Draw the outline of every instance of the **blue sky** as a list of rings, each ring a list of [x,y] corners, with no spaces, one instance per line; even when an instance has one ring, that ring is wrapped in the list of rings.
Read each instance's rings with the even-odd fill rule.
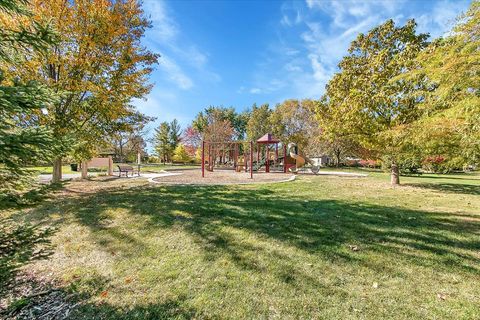
[[[154,88],[146,99],[133,102],[141,111],[159,119],[149,127],[156,127],[160,121],[170,121],[176,117],[185,128],[199,111],[210,105],[234,106],[239,112],[254,104],[269,103],[273,105],[289,98],[316,98],[320,97],[328,80],[336,70],[336,66],[357,34],[366,31],[390,18],[402,25],[407,19],[414,18],[418,21],[418,30],[437,38],[449,30],[456,16],[467,9],[470,1],[453,0],[445,1],[404,1],[400,0],[356,1],[233,1],[176,1],[144,0],[144,8],[154,27],[147,31],[144,43],[151,50],[162,55],[158,65],[151,78]]]

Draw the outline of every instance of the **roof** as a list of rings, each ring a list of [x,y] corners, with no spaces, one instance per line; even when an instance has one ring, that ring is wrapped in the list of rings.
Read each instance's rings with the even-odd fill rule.
[[[257,140],[257,143],[265,144],[269,144],[278,143],[281,141],[273,137],[273,135],[269,133],[267,133]]]

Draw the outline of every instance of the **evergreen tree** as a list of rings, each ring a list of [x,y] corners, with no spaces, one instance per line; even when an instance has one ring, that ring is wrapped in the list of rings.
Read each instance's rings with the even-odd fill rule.
[[[177,120],[178,119],[173,119],[173,120],[169,125],[170,130],[169,132],[170,148],[171,150],[175,150],[181,139],[181,128]]]
[[[170,133],[170,124],[167,122],[162,122],[156,130],[155,128],[154,144],[154,148],[161,162],[165,163],[170,160],[172,150],[171,146]]]
[[[23,82],[17,78],[7,81],[4,76],[5,68],[12,68],[23,62],[21,57],[32,51],[45,52],[46,48],[54,42],[55,34],[49,25],[44,25],[33,23],[30,27],[12,28],[2,23],[0,27],[0,60],[1,64],[0,73],[0,195],[10,195],[28,185],[28,171],[23,168],[26,162],[31,162],[39,160],[44,160],[52,156],[54,149],[52,133],[47,127],[41,125],[39,119],[43,109],[57,101],[53,92],[48,88],[33,81]],[[27,1],[2,1],[0,3],[0,14],[7,15],[19,19],[28,18],[29,14],[25,7]]]

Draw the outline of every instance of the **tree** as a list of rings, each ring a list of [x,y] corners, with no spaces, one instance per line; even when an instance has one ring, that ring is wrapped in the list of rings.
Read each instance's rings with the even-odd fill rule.
[[[374,28],[366,34],[360,34],[351,44],[348,55],[342,59],[339,65],[340,72],[336,74],[326,87],[326,106],[330,119],[322,129],[333,132],[340,127],[340,134],[354,138],[364,148],[370,150],[391,167],[391,184],[399,184],[399,169],[398,165],[409,146],[409,137],[411,133],[411,125],[419,118],[418,101],[412,93],[420,87],[426,87],[425,79],[418,77],[410,80],[398,79],[398,76],[418,67],[415,59],[421,50],[426,47],[428,34],[416,34],[416,22],[410,19],[405,26],[397,27],[391,19],[381,25]]]
[[[186,149],[184,145],[180,143],[181,144],[178,144],[174,151],[173,160],[177,162],[180,162],[185,163],[191,161],[191,158]]]
[[[199,112],[195,118],[192,123],[192,127],[200,133],[204,135],[209,124],[211,124],[211,120],[214,118],[219,121],[226,123],[228,122],[233,130],[232,135],[232,139],[243,139],[245,135],[246,129],[246,125],[248,120],[249,114],[248,112],[241,113],[237,113],[233,107],[228,108],[222,107],[216,107],[210,106],[203,111]]]
[[[344,126],[344,122],[340,121],[331,117],[329,107],[332,106],[328,104],[324,96],[320,100],[315,102],[313,109],[315,113],[318,123],[321,129],[319,133],[311,144],[311,148],[318,150],[321,154],[325,154],[335,159],[336,166],[339,167],[346,156],[355,156],[361,153],[365,156],[365,154],[360,147],[354,136],[347,132]]]
[[[181,140],[184,145],[186,149],[188,154],[193,158],[196,154],[196,150],[200,147],[201,143],[201,136],[199,132],[191,126],[188,126],[183,132]]]
[[[55,43],[55,34],[50,24],[31,23],[27,26],[12,26],[3,23],[5,19],[31,20],[30,13],[25,9],[26,1],[0,1],[0,189],[3,196],[10,195],[24,186],[29,185],[27,177],[29,172],[23,168],[24,162],[31,161],[44,160],[52,156],[56,150],[51,130],[37,121],[41,110],[58,101],[58,96],[48,88],[34,81],[23,81],[17,77],[9,81],[4,75],[8,69],[14,69],[25,62],[24,57],[32,52],[44,53],[47,47]]]
[[[224,142],[231,141],[234,137],[235,131],[230,121],[230,120],[224,118],[220,110],[215,110],[208,113],[206,120],[207,125],[206,126],[203,133],[204,139],[211,142]]]
[[[270,117],[270,125],[274,136],[287,143],[292,142],[296,143],[299,148],[307,153],[309,146],[320,133],[320,128],[318,124],[315,120],[315,115],[314,111],[316,105],[314,101],[306,99],[301,101],[294,99],[290,99],[278,104]]]
[[[407,73],[404,78],[409,80],[421,77],[425,77],[433,90],[423,90],[421,86],[415,92],[420,102],[421,118],[415,125],[413,130],[412,141],[416,146],[424,160],[443,158],[442,166],[447,170],[453,168],[459,168],[472,164],[478,164],[480,160],[480,91],[479,87],[480,79],[480,1],[473,1],[467,12],[459,17],[457,25],[453,29],[449,36],[435,40],[420,54],[416,60],[420,67]]]
[[[171,150],[175,150],[181,140],[181,128],[177,120],[178,119],[173,119],[171,123],[169,125],[170,130],[169,132],[170,148]]]
[[[271,131],[270,117],[272,113],[270,109],[268,104],[264,104],[258,107],[254,104],[251,111],[246,127],[246,131],[247,139],[251,141],[256,141],[262,136],[267,133]]]
[[[144,48],[141,43],[141,39],[146,29],[150,27],[150,23],[145,17],[139,2],[132,0],[121,1],[85,0],[66,1],[62,0],[32,0],[30,7],[33,13],[33,25],[49,19],[54,24],[59,36],[58,40],[50,49],[47,55],[29,53],[27,61],[7,75],[11,78],[18,76],[30,80],[36,80],[59,92],[67,91],[58,102],[46,108],[47,112],[40,118],[41,122],[51,127],[56,140],[60,141],[69,136],[74,138],[78,143],[74,146],[83,149],[78,154],[92,153],[97,146],[111,131],[116,121],[132,114],[132,110],[129,104],[132,98],[141,98],[149,92],[150,86],[147,82],[148,76],[152,70],[151,66],[157,62],[157,56]],[[62,154],[54,159],[54,169],[53,180],[58,181],[61,177]],[[15,26],[20,21],[13,18],[8,22]]]
[[[148,123],[155,120],[155,118],[146,116],[139,112],[134,112],[129,116],[119,120],[113,132],[108,137],[109,143],[108,147],[112,148],[115,152],[115,161],[124,162],[126,158],[132,158],[130,154],[135,153],[135,158],[139,143],[140,138],[145,145],[144,137],[148,134],[144,126]]]
[[[167,122],[162,122],[156,130],[155,128],[154,144],[154,148],[161,162],[165,163],[170,160],[172,149],[171,150],[170,133],[170,124]]]
[[[139,153],[141,158],[145,157],[147,153],[145,149],[146,149],[147,144],[143,136],[141,135],[133,135],[129,140],[126,145],[125,148],[125,159],[130,162],[136,162],[137,160],[138,155]]]

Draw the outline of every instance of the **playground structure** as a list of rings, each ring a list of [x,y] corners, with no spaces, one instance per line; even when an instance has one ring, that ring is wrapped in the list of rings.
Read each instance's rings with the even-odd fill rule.
[[[273,137],[269,132],[256,141],[233,141],[217,142],[203,141],[201,157],[202,177],[205,177],[205,171],[213,172],[215,168],[220,169],[232,169],[236,172],[250,172],[250,178],[253,178],[253,172],[259,172],[263,170],[265,173],[276,172],[288,173],[287,172],[297,173],[308,163],[312,165],[310,168],[313,173],[317,174],[319,170],[320,166],[314,166],[312,161],[303,155],[299,154],[297,146],[292,143],[288,145]]]

